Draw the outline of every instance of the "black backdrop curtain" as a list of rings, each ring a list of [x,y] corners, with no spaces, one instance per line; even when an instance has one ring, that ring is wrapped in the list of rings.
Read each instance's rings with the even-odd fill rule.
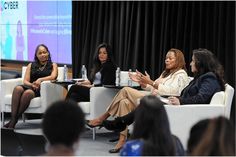
[[[201,1],[194,2],[152,1],[97,1],[72,1],[72,65],[73,77],[78,77],[83,63],[89,70],[92,65],[92,59],[97,45],[102,42],[106,42],[112,45],[115,60],[117,64],[122,70],[137,69],[143,72],[146,70],[153,79],[158,77],[164,68],[164,60],[166,52],[171,48],[178,48],[184,52],[188,70],[190,71],[189,64],[191,60],[192,50],[198,48],[206,48],[210,50],[217,56],[224,67],[226,80],[235,88],[235,2],[222,2],[218,1],[200,2]]]

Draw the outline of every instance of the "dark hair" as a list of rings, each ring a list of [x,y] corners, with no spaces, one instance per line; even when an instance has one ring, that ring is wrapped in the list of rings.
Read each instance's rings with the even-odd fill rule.
[[[114,63],[113,55],[111,46],[110,45],[106,43],[103,43],[99,45],[98,46],[96,49],[96,51],[94,55],[93,63],[93,67],[90,74],[90,78],[93,79],[94,79],[95,75],[101,68],[102,64],[99,59],[99,50],[102,48],[106,48],[107,54],[108,57],[106,62],[110,62]]]
[[[186,64],[183,52],[178,49],[172,48],[167,52],[174,52],[176,59],[176,63],[175,70],[171,72],[170,73],[170,69],[165,69],[162,74],[163,77],[167,77],[168,76],[172,73],[174,73],[179,70],[182,69],[186,71]]]
[[[40,46],[43,46],[45,48],[49,55],[48,58],[48,62],[51,63],[52,62],[51,59],[51,55],[49,50],[47,46],[43,44],[40,44],[36,47],[35,52],[34,60],[39,66],[40,64],[40,62],[37,56],[37,52],[38,52]]]
[[[199,77],[199,76],[208,72],[213,72],[216,76],[219,81],[220,84],[222,89],[224,90],[225,88],[224,74],[223,66],[221,65],[215,56],[212,52],[206,49],[198,48],[200,49],[197,49],[193,50],[193,55],[195,58],[195,64],[197,71],[194,75],[196,76],[194,77]]]
[[[85,125],[84,114],[80,107],[78,106],[76,102],[72,101],[59,101],[54,103],[46,110],[46,111],[43,118],[42,125],[43,132],[51,145],[58,144],[62,144],[67,146],[68,147],[72,147],[73,145],[78,139],[83,130]]]
[[[207,124],[203,130],[201,137],[195,148],[192,149],[191,154],[191,155],[200,156],[235,156],[235,133],[234,128],[232,124],[227,118],[220,116],[216,118],[214,118],[209,120]],[[198,125],[202,123],[200,123],[195,124]],[[191,134],[190,137],[191,139]]]
[[[198,122],[191,128],[187,146],[187,154],[191,154],[193,150],[197,145],[201,139],[206,129],[208,124],[209,124],[210,119],[206,119],[202,120]]]
[[[158,155],[175,155],[175,148],[173,138],[170,130],[169,123],[166,111],[164,107],[164,103],[158,98],[155,96],[150,95],[148,96],[144,96],[140,101],[140,103],[135,113],[135,119],[134,128],[132,136],[133,139],[142,139],[144,140],[144,144],[143,148],[142,155],[149,155],[149,156],[153,155],[157,156]]]

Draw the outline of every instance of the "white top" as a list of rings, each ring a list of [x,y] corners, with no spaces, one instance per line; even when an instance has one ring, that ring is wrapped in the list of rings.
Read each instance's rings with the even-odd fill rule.
[[[161,80],[161,83],[159,84],[158,89],[156,89],[152,86],[151,85],[147,85],[146,88],[143,89],[146,90],[153,92],[154,91],[159,95],[168,95],[179,96],[181,92],[189,83],[189,79],[187,74],[185,70],[181,69],[177,71],[176,72],[171,74],[167,77],[166,78],[162,78],[162,74],[157,80],[156,78],[155,82]]]
[[[101,72],[100,71],[95,74],[95,78],[93,82],[94,85],[98,85],[101,84]]]

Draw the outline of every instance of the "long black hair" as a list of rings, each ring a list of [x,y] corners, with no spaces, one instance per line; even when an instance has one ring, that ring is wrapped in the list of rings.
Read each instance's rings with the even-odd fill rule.
[[[144,144],[142,154],[144,156],[149,156],[156,155],[154,156],[164,155],[166,156],[175,155],[175,147],[172,135],[171,134],[169,123],[166,111],[163,105],[165,104],[160,100],[160,99],[155,96],[150,95],[148,96],[144,96],[140,101],[140,103],[135,114],[135,121],[134,128],[132,136],[132,139],[140,139],[144,140]]]
[[[234,127],[230,120],[222,116],[217,117],[212,119],[209,119],[207,124],[202,127],[201,135],[198,137],[200,138],[193,149],[190,155],[199,156],[235,156],[235,134]],[[198,127],[195,126],[200,124],[199,122],[190,130],[192,131]],[[191,135],[190,137],[194,136],[190,134]]]
[[[113,52],[112,54],[112,49],[110,45],[106,43],[103,43],[99,45],[98,46],[96,49],[96,51],[94,55],[93,63],[93,67],[90,74],[90,78],[93,79],[94,79],[95,75],[98,71],[100,71],[102,64],[99,59],[99,51],[101,48],[105,48],[107,52],[107,61],[105,62],[112,62],[114,65]]]
[[[43,44],[40,44],[36,47],[35,52],[34,61],[36,62],[38,66],[40,66],[40,62],[37,56],[37,52],[38,52],[40,46],[44,47],[48,53],[49,54],[48,57],[48,62],[51,63],[52,62],[51,59],[51,55],[49,50],[47,46]]]
[[[195,64],[197,71],[194,75],[196,76],[194,77],[198,77],[208,72],[213,72],[216,76],[219,81],[220,84],[222,89],[224,90],[225,89],[224,72],[223,67],[219,62],[215,55],[210,51],[206,49],[198,48],[200,49],[197,49],[193,50],[193,55],[195,58]]]

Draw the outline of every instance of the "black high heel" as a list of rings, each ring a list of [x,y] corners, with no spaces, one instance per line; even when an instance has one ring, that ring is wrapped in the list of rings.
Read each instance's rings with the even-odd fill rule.
[[[122,147],[118,148],[114,148],[109,150],[109,153],[119,153],[122,148]]]
[[[14,129],[17,122],[13,122],[11,119],[8,123],[3,126],[5,128]]]
[[[114,120],[109,121],[111,120],[104,120],[102,123],[104,127],[108,130],[112,130],[116,132],[120,132],[126,129],[127,126],[126,123],[123,122],[121,118],[117,118]]]
[[[102,129],[100,128],[104,127],[103,123],[102,123],[98,125],[92,125],[88,123],[91,121],[87,120],[86,121],[86,125],[91,128],[100,127],[97,129]]]

